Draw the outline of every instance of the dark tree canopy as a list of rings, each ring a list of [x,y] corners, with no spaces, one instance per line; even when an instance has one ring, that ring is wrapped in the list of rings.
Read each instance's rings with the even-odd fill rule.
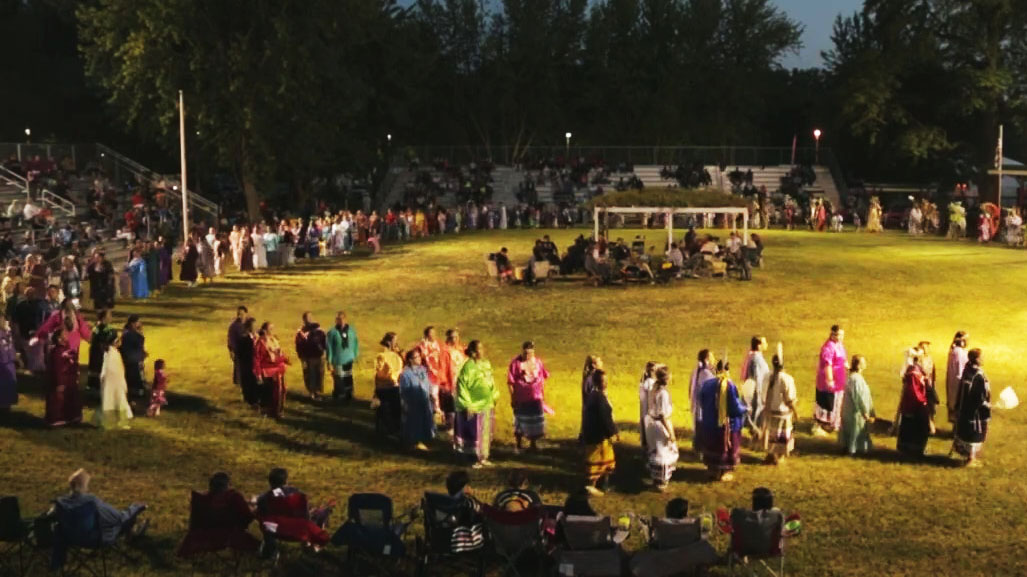
[[[93,0],[0,0],[0,41],[9,53],[25,53],[7,72],[22,90],[0,92],[0,103],[37,123],[42,133],[65,139],[109,138],[108,119],[141,142],[177,150],[177,90],[186,92],[190,146],[203,173],[232,173],[244,189],[249,211],[255,213],[261,194],[284,182],[301,199],[315,180],[354,170],[382,175],[390,155],[413,143],[503,149],[506,162],[530,156],[535,147],[561,145],[567,130],[580,145],[704,145],[785,146],[820,126],[850,174],[886,178],[976,179],[992,164],[997,126],[1006,123],[1010,150],[1022,149],[1027,99],[1027,0],[868,0],[858,13],[837,19],[824,70],[783,70],[779,61],[800,46],[801,27],[767,0],[421,0],[401,5],[392,0]],[[0,126],[8,134],[22,130],[8,122]],[[391,150],[384,135],[394,135]]]

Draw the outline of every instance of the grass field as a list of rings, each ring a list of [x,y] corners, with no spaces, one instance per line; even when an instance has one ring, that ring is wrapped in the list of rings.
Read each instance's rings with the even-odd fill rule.
[[[210,473],[224,469],[247,496],[264,490],[268,468],[282,465],[314,501],[370,490],[391,494],[400,508],[415,504],[425,489],[439,489],[457,461],[442,441],[428,454],[405,453],[375,437],[369,400],[373,359],[384,331],[397,331],[405,344],[413,343],[424,326],[459,327],[465,340],[482,339],[499,376],[524,339],[533,339],[552,374],[547,397],[557,414],[549,420],[550,437],[538,455],[513,456],[510,401],[504,387],[497,413],[496,468],[472,473],[477,493],[490,500],[510,467],[526,467],[547,501],[562,502],[567,492],[581,485],[581,452],[577,446],[580,369],[586,353],[601,354],[612,377],[610,395],[622,432],[614,491],[594,504],[605,513],[657,514],[670,496],[682,496],[704,509],[747,504],[753,487],[771,486],[781,508],[802,513],[805,532],[789,546],[789,573],[807,575],[1021,575],[1027,572],[1027,464],[1023,451],[1027,417],[1023,409],[995,413],[982,469],[968,470],[945,458],[951,442],[947,423],[929,443],[926,463],[903,463],[895,457],[893,438],[876,437],[877,451],[864,460],[838,456],[834,442],[809,436],[816,354],[832,323],[844,325],[848,353],[864,353],[878,414],[890,419],[897,405],[902,350],[920,340],[931,340],[942,379],[947,345],[956,329],[969,330],[972,346],[982,347],[994,394],[1011,384],[1023,398],[1027,315],[1027,252],[899,235],[766,233],[766,269],[756,269],[753,282],[706,280],[658,286],[595,289],[578,282],[553,282],[537,288],[499,287],[485,278],[482,254],[508,245],[515,260],[525,260],[538,231],[503,231],[388,248],[383,257],[328,260],[250,276],[236,275],[204,288],[174,287],[160,298],[117,306],[118,323],[129,313],[142,314],[151,359],[166,358],[170,373],[170,405],[159,419],[137,419],[129,432],[101,432],[87,427],[48,431],[42,424],[43,403],[38,384],[28,382],[16,411],[0,418],[0,488],[22,498],[25,510],[35,512],[64,490],[68,473],[82,465],[94,473],[93,491],[118,505],[141,499],[151,505],[150,558],[155,572],[178,572],[172,552],[186,529],[189,489],[204,489]],[[649,491],[638,445],[637,380],[646,360],[658,360],[670,365],[679,436],[686,440],[687,382],[698,349],[707,347],[739,361],[754,333],[782,343],[800,395],[799,456],[778,468],[760,466],[761,455],[746,452],[734,483],[707,483],[704,469],[685,455],[667,495]],[[237,305],[244,302],[258,320],[272,320],[288,348],[303,311],[312,310],[325,325],[343,308],[359,334],[362,352],[356,368],[358,402],[346,407],[314,405],[303,399],[299,363],[289,369],[290,402],[280,423],[252,416],[232,383],[224,335]],[[553,239],[563,248],[581,231],[556,231]]]

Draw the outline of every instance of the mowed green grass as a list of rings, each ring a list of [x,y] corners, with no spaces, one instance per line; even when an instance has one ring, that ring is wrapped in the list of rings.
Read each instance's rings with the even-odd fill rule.
[[[582,483],[582,452],[577,445],[580,373],[585,354],[601,354],[611,377],[610,397],[622,429],[614,491],[594,504],[604,513],[656,514],[673,495],[688,498],[696,510],[748,504],[753,487],[771,487],[781,508],[803,514],[804,534],[789,544],[789,572],[804,575],[1018,575],[1027,572],[1027,467],[1022,446],[1027,430],[1026,410],[995,411],[982,469],[966,470],[945,459],[952,441],[943,415],[926,463],[901,463],[894,454],[894,438],[878,437],[876,454],[861,460],[838,455],[834,441],[810,437],[816,356],[831,324],[845,326],[847,351],[868,356],[868,377],[879,416],[891,418],[897,405],[903,349],[923,339],[933,342],[939,379],[943,379],[947,345],[956,329],[969,330],[972,346],[982,347],[994,394],[1009,385],[1025,398],[1027,252],[899,235],[766,232],[766,268],[755,270],[753,282],[709,280],[620,288],[592,288],[580,282],[553,282],[537,288],[498,286],[484,276],[482,254],[508,245],[515,261],[526,261],[532,241],[544,231],[496,231],[391,247],[379,258],[325,259],[285,270],[234,276],[203,288],[173,287],[167,294],[143,302],[118,304],[117,321],[134,312],[142,315],[151,359],[166,358],[170,374],[170,405],[158,419],[138,418],[129,432],[102,432],[88,427],[47,431],[40,423],[44,405],[37,384],[27,383],[20,406],[0,421],[0,487],[21,497],[27,512],[38,511],[64,489],[67,475],[79,466],[92,471],[94,492],[119,505],[138,499],[151,505],[151,566],[158,571],[182,571],[172,554],[187,525],[189,490],[203,489],[211,473],[226,470],[247,496],[264,490],[267,471],[275,465],[289,468],[292,481],[318,502],[364,490],[388,493],[403,508],[416,504],[424,490],[438,490],[459,462],[442,440],[427,455],[405,452],[375,436],[370,407],[373,359],[383,332],[397,331],[403,344],[414,344],[424,326],[459,327],[465,340],[482,339],[503,393],[497,410],[496,468],[472,472],[474,490],[485,500],[501,489],[509,468],[525,467],[547,501],[558,502]],[[687,383],[698,349],[708,348],[739,362],[755,333],[784,343],[786,362],[798,385],[801,416],[796,458],[777,468],[760,465],[761,455],[746,451],[735,482],[713,484],[689,454]],[[245,304],[259,321],[272,320],[288,350],[305,309],[329,326],[336,310],[346,310],[359,335],[362,351],[355,369],[358,401],[349,406],[313,405],[302,398],[303,386],[298,362],[289,369],[287,384],[293,393],[281,422],[258,418],[245,409],[232,379],[225,344],[227,327],[238,304]],[[682,461],[668,494],[650,492],[638,442],[637,378],[647,360],[664,361],[673,371],[674,420],[682,440]],[[526,338],[534,340],[552,375],[546,395],[557,414],[549,419],[549,437],[541,454],[513,456],[510,401],[504,385],[506,366]],[[548,231],[562,249],[582,231]],[[661,244],[664,232],[648,231],[650,244]],[[615,231],[629,239],[634,231]]]

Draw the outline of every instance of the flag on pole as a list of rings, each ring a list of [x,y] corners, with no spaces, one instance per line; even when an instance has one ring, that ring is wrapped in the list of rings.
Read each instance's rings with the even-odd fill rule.
[[[793,135],[793,139],[791,155],[791,166],[795,166],[796,162],[797,142],[797,134]]]

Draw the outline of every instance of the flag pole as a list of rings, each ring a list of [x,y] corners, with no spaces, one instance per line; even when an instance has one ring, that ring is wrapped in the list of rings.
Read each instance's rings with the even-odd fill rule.
[[[1001,220],[1001,216],[1003,185],[1003,176],[1004,154],[1003,148],[1004,140],[1004,127],[1001,123],[999,126],[998,145],[996,162],[997,162],[998,187],[996,204],[999,209],[999,217]]]
[[[188,214],[188,193],[186,185],[187,181],[186,154],[185,115],[183,91],[179,90],[180,133],[180,153],[181,175],[180,189],[182,200],[183,248],[188,244],[189,235]]]

